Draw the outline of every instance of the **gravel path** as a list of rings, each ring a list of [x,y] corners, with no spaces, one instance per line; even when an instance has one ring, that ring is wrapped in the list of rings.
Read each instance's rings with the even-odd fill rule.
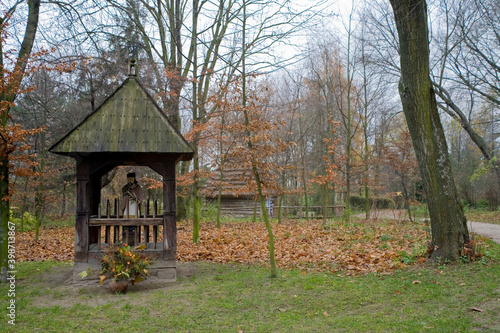
[[[470,232],[484,236],[492,239],[496,243],[500,244],[500,225],[478,222],[472,222],[468,221],[469,232]],[[391,219],[406,218],[406,211],[402,210],[381,210],[377,211],[371,212],[371,218],[382,218]],[[355,217],[365,218],[365,214],[359,214]]]
[[[469,230],[470,232],[478,234],[490,238],[495,242],[499,244],[500,244],[500,225],[492,224],[477,222],[468,222]]]

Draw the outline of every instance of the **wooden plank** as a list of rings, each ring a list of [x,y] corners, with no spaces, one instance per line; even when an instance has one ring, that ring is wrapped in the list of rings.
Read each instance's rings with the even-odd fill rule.
[[[96,232],[98,235],[97,240],[97,244],[98,250],[101,250],[101,226],[99,226],[96,228]]]
[[[110,242],[110,228],[111,228],[110,226],[106,226],[105,229],[105,243],[109,244]]]
[[[175,218],[176,210],[175,175],[175,165],[170,163],[165,163],[164,167],[163,182],[163,207],[164,211],[163,236],[163,260],[176,259],[177,230],[176,223],[176,216]]]
[[[153,226],[153,239],[154,249],[157,249],[158,232],[158,226],[154,225],[156,226]]]
[[[89,222],[89,226],[114,226],[118,225],[123,226],[136,226],[141,225],[150,226],[159,225],[163,225],[163,217],[159,217],[155,218],[142,218],[138,219],[134,218],[113,219],[101,218],[91,218]]]

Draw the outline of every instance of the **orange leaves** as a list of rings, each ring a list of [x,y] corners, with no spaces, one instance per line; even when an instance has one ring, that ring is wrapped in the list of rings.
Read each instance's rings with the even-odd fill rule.
[[[299,267],[303,269],[324,271],[341,270],[348,270],[356,273],[383,272],[391,271],[401,265],[399,258],[401,252],[412,253],[412,248],[418,244],[423,243],[426,233],[421,230],[414,230],[408,231],[410,237],[403,242],[395,236],[399,233],[397,224],[385,226],[366,226],[360,227],[336,225],[329,230],[324,229],[321,223],[302,223],[289,221],[283,224],[273,226],[273,232],[275,236],[276,258],[278,266],[285,268]],[[236,262],[253,264],[254,263],[266,263],[268,258],[267,235],[264,225],[259,223],[234,223],[225,225],[218,230],[214,224],[204,224],[201,233],[201,240],[199,244],[192,244],[188,228],[178,231],[178,259],[182,261],[211,261],[223,263]],[[388,234],[395,235],[389,240],[381,240],[382,236]]]
[[[411,228],[395,222],[387,222],[382,225],[368,222],[362,226],[338,224],[325,227],[319,222],[304,223],[296,221],[287,221],[279,225],[273,224],[273,230],[275,241],[275,251],[277,266],[284,268],[298,268],[306,270],[332,272],[347,271],[347,275],[374,272],[389,272],[404,265],[401,261],[401,253],[415,256],[413,249],[421,247],[425,242],[427,233],[415,226]],[[202,223],[199,244],[192,244],[191,226],[179,222],[177,237],[177,256],[179,261],[201,261],[223,263],[265,264],[269,261],[268,235],[264,223],[227,223],[218,228],[212,223]],[[18,233],[18,260],[73,260],[74,229],[70,228],[65,229],[42,230],[39,242],[35,243],[33,233]]]
[[[323,155],[323,159],[326,164],[325,175],[321,174],[312,179],[311,182],[321,185],[328,185],[329,188],[334,189],[336,188],[336,185],[340,185],[343,181],[342,177],[339,176],[339,162],[347,158],[342,154],[338,154],[338,145],[340,142],[340,136],[336,139],[332,137],[328,138],[324,138],[323,140],[327,148],[327,154]],[[333,128],[331,131],[332,135],[336,133],[335,129],[339,124],[338,122],[334,122],[330,115],[329,121]]]
[[[74,228],[64,228],[62,229],[47,229],[41,230],[40,234],[39,241],[35,243],[35,237],[34,232],[20,232],[16,233],[16,261],[40,261],[47,260],[64,261],[73,260],[74,254]]]

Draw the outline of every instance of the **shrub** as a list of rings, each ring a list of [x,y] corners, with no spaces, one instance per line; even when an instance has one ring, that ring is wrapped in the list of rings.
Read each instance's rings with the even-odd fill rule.
[[[13,216],[13,212],[11,211],[10,217],[10,221],[15,223],[16,227],[16,230],[21,231],[30,231],[35,230],[37,223],[36,217],[28,212],[27,211],[23,213],[20,217],[15,217]]]
[[[216,202],[205,201],[205,205],[204,203],[201,213],[201,219],[207,222],[215,222],[217,217],[217,212],[218,208]]]
[[[126,244],[121,245],[109,245],[105,254],[101,260],[102,271],[100,272],[101,276],[100,284],[107,278],[113,278],[113,281],[128,280],[133,284],[137,283],[147,278],[149,274],[150,263],[144,254],[137,252],[138,249],[142,251],[146,248],[144,244],[136,248],[132,248]]]

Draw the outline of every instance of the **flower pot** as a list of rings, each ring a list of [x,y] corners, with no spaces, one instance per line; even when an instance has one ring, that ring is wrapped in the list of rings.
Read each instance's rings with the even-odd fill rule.
[[[126,280],[123,280],[119,281],[110,281],[109,284],[109,288],[111,292],[116,293],[126,293],[128,286],[129,282]]]

